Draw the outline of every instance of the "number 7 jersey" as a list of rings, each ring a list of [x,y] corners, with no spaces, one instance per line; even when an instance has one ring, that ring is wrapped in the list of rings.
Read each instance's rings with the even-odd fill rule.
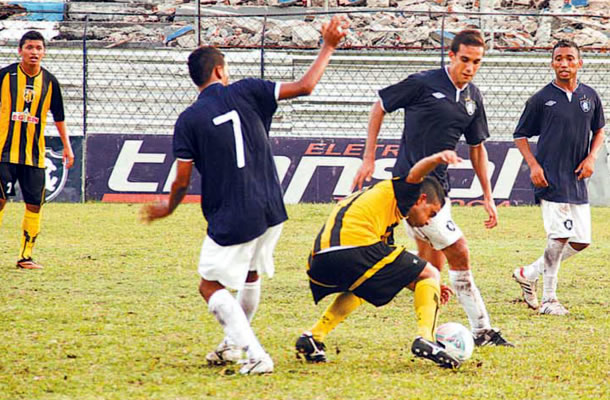
[[[174,156],[180,161],[193,161],[201,176],[201,205],[203,213],[208,222],[208,235],[219,244],[225,246],[247,242],[261,235],[271,226],[277,225],[287,219],[282,190],[274,163],[269,136],[272,117],[276,110],[280,84],[263,80],[250,78],[241,80],[227,86],[215,83],[205,88],[194,103],[181,113],[175,125],[173,141]]]

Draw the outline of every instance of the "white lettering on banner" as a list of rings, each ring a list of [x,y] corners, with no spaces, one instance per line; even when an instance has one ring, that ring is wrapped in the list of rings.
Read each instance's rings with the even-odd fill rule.
[[[352,157],[333,157],[303,156],[299,163],[284,196],[284,200],[286,204],[294,204],[300,201],[306,189],[310,182],[317,167],[327,166],[330,167],[343,167],[338,181],[333,192],[334,196],[344,197],[350,194],[350,188],[354,177],[362,161],[360,158]]]
[[[493,195],[494,199],[507,199],[509,198],[519,173],[523,158],[520,152],[517,148],[512,148],[508,150],[505,158],[493,191]]]
[[[481,185],[479,181],[476,177],[476,173],[469,188],[453,188],[450,190],[449,197],[454,198],[477,198],[483,196],[483,191]],[[471,160],[464,160],[456,165],[449,165],[449,169],[473,169]],[[495,168],[495,166],[492,162],[488,162],[488,176],[491,177]]]
[[[291,162],[290,158],[286,156],[274,156],[274,160],[279,179],[280,182],[282,182],[290,166]]]
[[[164,163],[166,155],[162,153],[139,153],[143,140],[126,140],[123,145],[115,163],[112,173],[108,181],[108,186],[111,190],[121,192],[156,192],[158,186],[158,182],[130,182],[129,177],[134,165],[138,163]]]

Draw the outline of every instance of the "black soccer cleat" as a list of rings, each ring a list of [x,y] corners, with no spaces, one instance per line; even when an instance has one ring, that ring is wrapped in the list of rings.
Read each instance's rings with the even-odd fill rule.
[[[503,338],[499,329],[495,328],[489,328],[491,329],[486,329],[480,332],[474,336],[474,342],[476,346],[486,346],[491,345],[500,346],[515,347],[514,345]]]
[[[411,349],[413,354],[417,357],[425,358],[434,362],[442,368],[458,368],[461,364],[459,360],[447,353],[443,345],[437,342],[432,342],[418,336],[414,341]]]
[[[295,346],[297,353],[297,358],[304,357],[306,361],[314,363],[319,363],[326,362],[325,350],[326,348],[324,343],[316,341],[312,336],[311,332],[304,332],[297,340]]]

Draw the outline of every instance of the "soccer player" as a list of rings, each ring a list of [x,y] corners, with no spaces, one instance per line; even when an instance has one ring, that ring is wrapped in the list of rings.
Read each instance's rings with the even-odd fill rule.
[[[311,362],[326,362],[323,339],[331,331],[365,300],[378,307],[389,303],[405,286],[414,291],[414,304],[417,317],[417,335],[411,347],[415,356],[429,359],[441,366],[451,368],[459,366],[459,361],[445,352],[443,347],[437,343],[434,336],[441,297],[440,286],[440,271],[424,260],[410,253],[403,246],[395,246],[390,243],[393,230],[404,218],[410,226],[422,227],[441,210],[445,199],[444,189],[435,178],[425,176],[440,164],[455,163],[461,161],[454,151],[447,150],[421,159],[410,170],[407,176],[382,181],[341,201],[335,206],[325,224],[315,240],[307,271],[314,300],[316,304],[329,294],[340,293],[331,304],[311,330],[302,334],[296,342],[296,351]]]
[[[25,212],[22,224],[22,236],[18,259],[16,266],[23,269],[42,269],[41,265],[32,259],[33,249],[40,231],[41,219],[41,208],[44,202],[45,182],[45,139],[44,132],[48,110],[52,112],[54,121],[63,145],[63,161],[66,168],[71,168],[74,158],[65,123],[63,102],[60,85],[55,77],[40,65],[46,50],[44,37],[38,31],[29,31],[24,34],[19,42],[18,52],[22,61],[10,65],[0,70],[0,225],[1,225],[7,198],[15,194],[15,183],[19,183],[25,205]]]
[[[289,83],[278,83],[257,79],[244,79],[229,85],[228,66],[222,53],[213,47],[201,47],[192,52],[187,60],[191,78],[200,91],[197,101],[180,115],[175,125],[173,144],[174,154],[177,160],[177,176],[173,183],[168,201],[148,205],[143,208],[143,217],[146,222],[165,217],[172,213],[186,194],[194,164],[201,175],[202,211],[208,223],[207,234],[202,246],[198,269],[201,279],[199,289],[211,312],[224,329],[225,339],[206,359],[215,365],[239,360],[243,350],[248,355],[240,370],[242,374],[272,373],[274,364],[257,339],[250,325],[260,299],[260,274],[274,275],[272,254],[287,215],[268,137],[273,115],[277,108],[277,101],[310,94],[320,79],[337,45],[346,34],[347,20],[343,17],[334,17],[322,27],[323,44],[317,58],[300,80]],[[227,288],[238,290],[237,298],[233,297]]]
[[[471,83],[479,68],[484,54],[485,44],[479,32],[466,29],[457,34],[453,40],[449,51],[450,65],[443,68],[421,72],[409,76],[404,80],[379,91],[379,100],[374,103],[370,115],[367,140],[362,164],[354,179],[353,187],[361,188],[365,180],[370,181],[375,165],[375,152],[377,139],[385,114],[404,108],[404,128],[393,176],[404,176],[419,159],[443,150],[454,150],[462,134],[470,146],[470,157],[472,165],[483,191],[483,205],[489,217],[485,222],[487,229],[497,226],[497,211],[492,195],[487,166],[488,160],[484,142],[489,136],[486,116],[481,95],[477,87]],[[419,255],[440,270],[449,262],[449,278],[459,300],[468,315],[476,345],[510,345],[501,335],[499,330],[491,326],[490,319],[481,295],[473,279],[467,243],[460,229],[451,218],[451,203],[448,197],[443,208],[425,227],[412,227],[406,223],[407,231],[416,241]],[[432,173],[442,184],[447,197],[450,189],[447,165],[439,165]]]
[[[558,301],[556,293],[560,262],[587,248],[591,242],[591,221],[586,180],[593,174],[597,153],[603,144],[605,119],[601,100],[594,89],[578,81],[578,72],[583,64],[578,46],[570,40],[560,40],[553,48],[551,66],[555,73],[555,79],[532,96],[527,102],[513,136],[515,143],[530,168],[530,177],[534,187],[535,201],[540,204],[547,241],[543,256],[528,266],[515,269],[513,277],[521,287],[524,300],[531,309],[539,309],[539,314],[560,315],[568,314],[568,310]],[[543,279],[542,303],[539,307],[536,287],[538,278],[542,273]],[[528,138],[539,136],[535,156],[530,149]]]

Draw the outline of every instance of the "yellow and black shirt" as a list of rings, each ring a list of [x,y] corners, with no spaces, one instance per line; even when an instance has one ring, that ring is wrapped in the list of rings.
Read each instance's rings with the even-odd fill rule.
[[[0,162],[26,165],[41,168],[45,168],[45,144],[44,131],[48,111],[51,110],[55,121],[60,122],[65,120],[63,102],[59,83],[56,78],[44,68],[35,76],[30,76],[23,71],[19,64],[15,63],[0,70],[0,149],[1,153]]]
[[[398,177],[391,180],[382,181],[362,191],[357,192],[337,203],[315,241],[313,251],[314,255],[320,251],[331,247],[348,246],[352,247],[372,245],[381,241],[386,242],[391,235],[395,226],[406,216],[409,210],[415,203],[419,197],[420,191],[420,184],[413,184],[407,183],[404,177]]]

